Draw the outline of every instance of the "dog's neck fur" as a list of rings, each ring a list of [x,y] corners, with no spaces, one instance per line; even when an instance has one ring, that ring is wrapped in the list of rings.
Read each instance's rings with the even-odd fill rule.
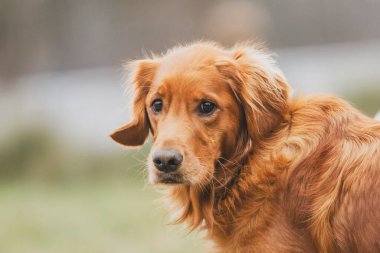
[[[268,215],[273,207],[273,203],[280,188],[278,177],[279,175],[278,170],[283,169],[289,161],[281,156],[277,157],[274,162],[273,156],[274,150],[265,150],[264,147],[278,147],[279,140],[277,137],[275,145],[265,145],[265,141],[274,143],[274,137],[281,136],[286,136],[289,126],[288,122],[283,122],[276,126],[276,130],[271,137],[261,140],[262,143],[256,141],[254,148],[251,140],[242,139],[242,145],[247,148],[243,151],[239,148],[237,153],[230,159],[223,159],[216,162],[215,168],[216,174],[210,184],[202,188],[187,185],[172,187],[169,197],[176,201],[182,212],[181,216],[177,219],[176,223],[186,222],[191,230],[201,227],[207,230],[207,237],[218,244],[225,244],[231,238],[237,236],[233,234],[239,217],[244,210],[244,202],[255,203],[255,209],[251,207],[249,211],[254,218],[259,217],[255,222],[256,226],[261,227],[266,224],[260,224],[262,218],[262,214]],[[278,166],[282,164],[285,166]]]

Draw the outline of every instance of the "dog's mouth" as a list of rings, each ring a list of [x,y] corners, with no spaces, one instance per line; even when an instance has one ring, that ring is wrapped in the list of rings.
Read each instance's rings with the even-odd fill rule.
[[[183,184],[184,182],[184,180],[182,176],[178,173],[163,173],[158,175],[158,183],[165,184]]]

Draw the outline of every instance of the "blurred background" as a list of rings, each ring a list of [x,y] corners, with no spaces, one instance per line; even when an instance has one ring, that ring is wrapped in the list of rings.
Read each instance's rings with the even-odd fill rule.
[[[334,94],[349,100],[369,116],[373,116],[380,106],[380,0],[325,0],[321,1],[305,0],[226,1],[220,0],[201,1],[165,0],[134,1],[130,0],[0,0],[0,252],[15,253],[54,252],[87,253],[150,252],[203,252],[208,245],[201,241],[202,233],[189,235],[183,227],[166,225],[168,218],[160,204],[153,201],[160,196],[145,180],[144,161],[149,144],[140,150],[127,150],[111,142],[107,133],[129,120],[129,97],[123,97],[123,72],[121,66],[126,60],[140,58],[147,52],[161,52],[179,43],[185,43],[201,39],[217,41],[226,46],[248,39],[263,41],[276,53],[279,64],[297,95],[321,92]]]

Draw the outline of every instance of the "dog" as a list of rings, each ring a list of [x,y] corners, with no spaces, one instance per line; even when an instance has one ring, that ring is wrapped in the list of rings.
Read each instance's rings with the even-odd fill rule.
[[[143,146],[150,132],[154,140],[147,161],[149,183],[166,185],[168,189],[168,197],[178,208],[177,223],[186,222],[191,230],[202,228],[207,231],[207,238],[214,242],[214,252],[254,253],[317,252],[380,252],[380,123],[364,115],[343,100],[332,96],[320,95],[290,99],[290,87],[275,63],[271,54],[258,45],[247,43],[238,44],[228,50],[213,42],[199,42],[177,47],[160,56],[133,61],[129,64],[130,82],[134,86],[133,119],[110,135],[114,141],[126,146]]]

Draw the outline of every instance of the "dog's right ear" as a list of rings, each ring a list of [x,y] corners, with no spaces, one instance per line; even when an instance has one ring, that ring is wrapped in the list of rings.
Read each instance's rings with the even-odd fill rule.
[[[128,146],[136,146],[143,145],[149,134],[149,122],[145,106],[146,97],[156,72],[158,64],[155,60],[138,60],[130,63],[127,66],[130,72],[130,77],[128,81],[132,83],[135,90],[133,105],[133,119],[127,124],[119,128],[109,135],[115,141],[120,144]]]
[[[277,126],[284,121],[288,110],[288,95],[289,87],[281,73],[274,65],[274,61],[271,56],[255,45],[245,44],[238,44],[229,52],[228,56],[223,56],[216,60],[216,66],[218,70],[226,79],[237,99],[243,107],[248,133],[252,141],[256,142],[272,131]]]

